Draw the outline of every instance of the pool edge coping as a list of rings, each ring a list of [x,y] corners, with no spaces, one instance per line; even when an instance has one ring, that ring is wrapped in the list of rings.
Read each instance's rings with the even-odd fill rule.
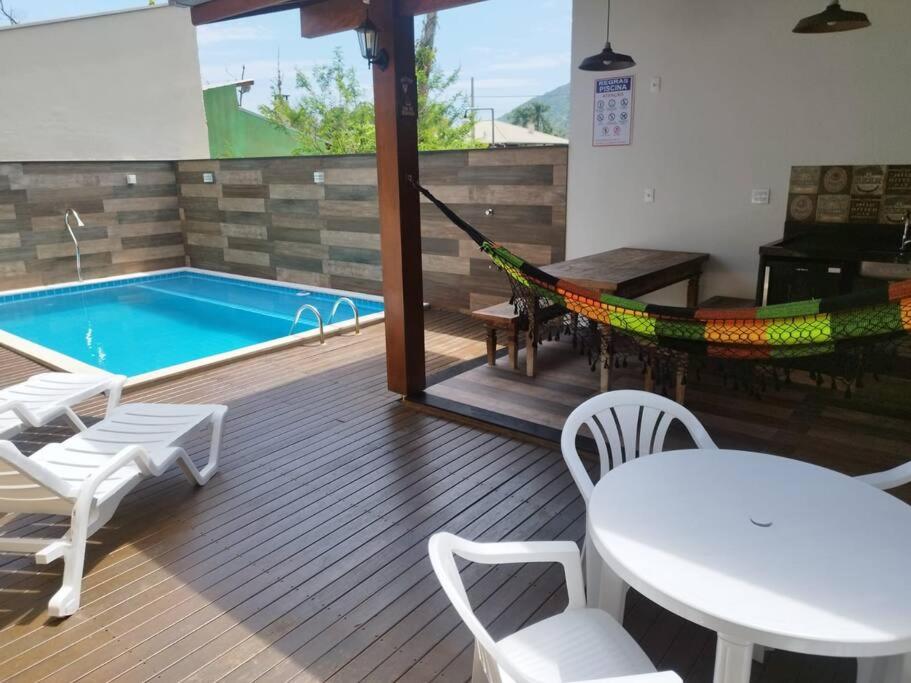
[[[261,355],[307,342],[320,336],[319,328],[310,330],[190,361],[129,377],[125,385],[126,389],[144,386],[209,368],[220,366],[236,360]],[[2,295],[22,294],[142,278],[157,275],[186,272],[225,278],[277,287],[340,296],[348,296],[381,303],[385,303],[381,296],[240,275],[186,266],[182,267],[99,278],[84,282],[74,282],[4,291]],[[108,371],[78,360],[54,350],[0,329],[0,345],[35,362],[52,369],[75,373],[112,374]],[[326,338],[338,336],[355,329],[356,321],[352,319],[324,326],[323,331]],[[359,317],[361,329],[385,321],[385,310]]]

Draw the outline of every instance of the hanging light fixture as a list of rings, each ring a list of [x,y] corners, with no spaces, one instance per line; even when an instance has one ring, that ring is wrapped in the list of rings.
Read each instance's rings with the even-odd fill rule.
[[[793,33],[805,34],[838,32],[854,30],[869,27],[871,24],[866,14],[861,12],[849,11],[842,9],[838,0],[832,0],[823,12],[801,19],[793,29]]]
[[[388,65],[388,54],[385,49],[379,48],[378,43],[379,30],[369,17],[369,0],[365,0],[365,21],[355,30],[358,36],[361,54],[367,61],[369,66],[377,65],[381,70],[385,70]]]
[[[611,46],[610,39],[610,15],[611,5],[610,0],[607,1],[607,41],[604,50],[598,54],[589,57],[583,60],[579,67],[580,70],[591,71],[615,71],[627,69],[634,67],[636,63],[630,55],[614,52]]]

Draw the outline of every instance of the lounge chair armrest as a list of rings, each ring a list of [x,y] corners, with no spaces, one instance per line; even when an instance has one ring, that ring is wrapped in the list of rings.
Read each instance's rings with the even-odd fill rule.
[[[92,505],[93,500],[99,486],[107,479],[119,470],[132,463],[137,464],[142,471],[149,473],[147,450],[140,445],[131,445],[123,448],[105,465],[83,483],[79,491],[74,511],[78,515],[87,515]]]
[[[582,681],[575,681],[572,683],[682,683],[682,679],[675,673],[671,671],[642,674],[618,677],[594,679],[586,679]]]
[[[0,401],[0,414],[8,412],[12,412],[23,422],[30,426],[39,426],[41,422],[40,418],[31,411],[28,407],[18,400],[7,400],[5,401]]]
[[[454,553],[472,562],[484,564],[537,563],[557,563],[563,565],[566,581],[570,608],[582,608],[586,604],[580,552],[576,543],[568,541],[495,542],[491,543],[473,542],[458,539],[452,546]]]
[[[106,409],[106,415],[120,404],[121,397],[123,389],[128,377],[124,375],[111,375],[108,387],[106,391],[108,398]]]
[[[880,489],[885,490],[893,489],[911,482],[911,462],[909,462],[885,471],[854,477],[858,480]]]

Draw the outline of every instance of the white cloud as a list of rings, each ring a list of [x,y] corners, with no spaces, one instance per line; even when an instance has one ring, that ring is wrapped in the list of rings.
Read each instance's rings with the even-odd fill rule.
[[[255,25],[209,24],[197,27],[197,41],[200,46],[205,47],[231,42],[269,40],[272,36],[269,30],[263,26]]]

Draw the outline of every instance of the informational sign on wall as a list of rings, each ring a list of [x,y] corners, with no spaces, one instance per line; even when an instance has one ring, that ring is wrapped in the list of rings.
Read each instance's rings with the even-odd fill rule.
[[[610,146],[629,145],[631,141],[633,114],[634,76],[623,76],[596,80],[595,86],[594,111],[593,128],[594,132],[593,145],[598,146]]]

